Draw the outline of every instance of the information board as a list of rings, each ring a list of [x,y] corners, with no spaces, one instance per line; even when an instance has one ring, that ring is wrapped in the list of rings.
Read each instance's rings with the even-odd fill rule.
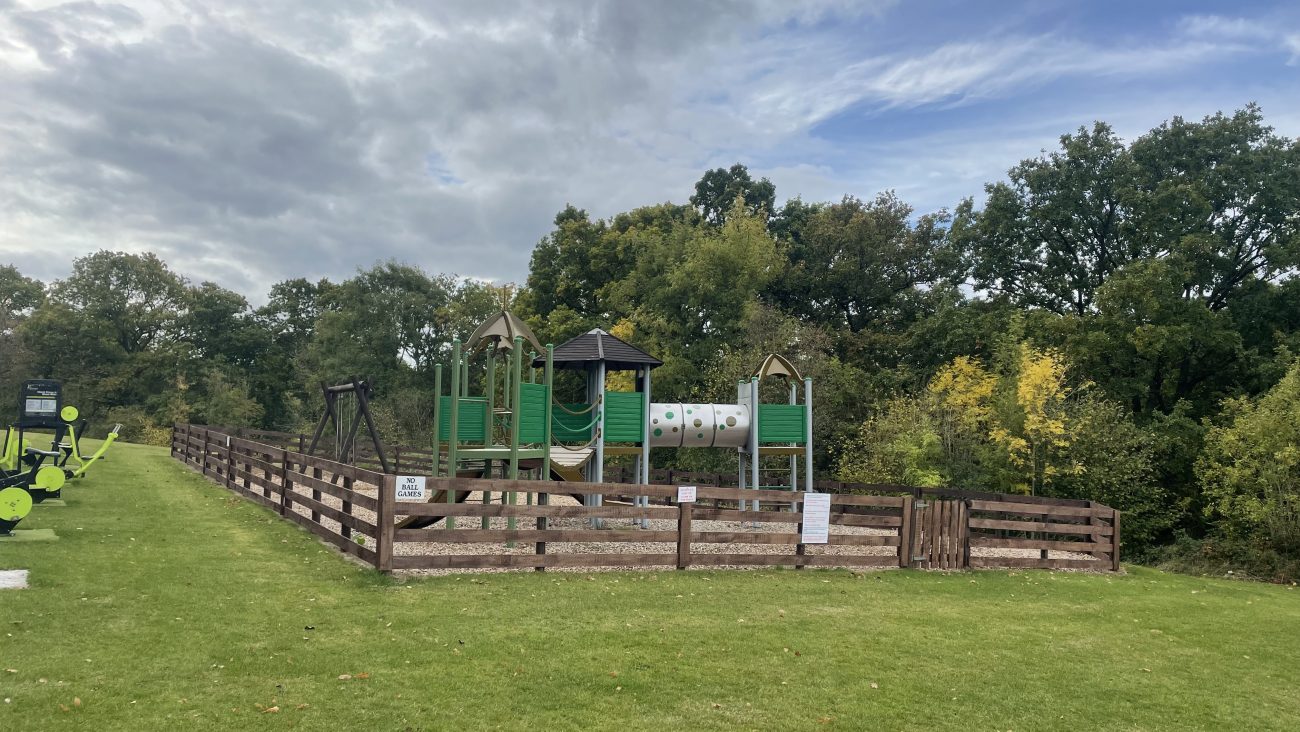
[[[697,486],[679,486],[677,490],[677,503],[692,503],[696,502]]]
[[[426,500],[426,478],[422,476],[396,476],[396,500],[403,502],[422,502]]]
[[[801,541],[805,544],[828,544],[829,530],[829,522],[831,503],[831,495],[824,493],[805,493],[803,500],[803,515]]]
[[[60,421],[58,416],[61,408],[61,386],[59,382],[51,380],[28,380],[21,385],[19,405],[20,409],[19,420],[23,426],[47,426]]]

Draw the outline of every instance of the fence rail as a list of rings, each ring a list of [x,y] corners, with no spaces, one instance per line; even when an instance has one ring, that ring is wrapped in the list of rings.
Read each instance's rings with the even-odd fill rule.
[[[830,530],[826,544],[803,543],[803,492],[729,488],[714,474],[656,470],[651,476],[669,484],[595,483],[433,477],[423,474],[428,502],[397,501],[397,476],[373,469],[361,454],[358,466],[304,454],[305,435],[256,430],[175,424],[171,448],[174,457],[219,484],[295,522],[323,540],[381,570],[581,567],[818,566],[959,569],[970,567],[1028,567],[1119,570],[1120,512],[1091,502],[879,484],[817,482],[817,489],[831,493]],[[432,450],[406,452],[407,472],[423,473],[432,467]],[[676,503],[676,484],[697,485],[696,503]],[[585,505],[572,498],[603,495],[602,505]],[[394,448],[394,464],[400,465],[404,448]],[[638,505],[634,497],[648,497],[651,505]],[[629,520],[630,526],[601,524]]]

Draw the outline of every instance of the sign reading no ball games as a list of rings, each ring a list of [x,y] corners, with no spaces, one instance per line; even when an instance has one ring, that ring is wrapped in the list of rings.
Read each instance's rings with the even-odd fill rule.
[[[425,491],[427,479],[423,476],[396,476],[396,500],[406,502],[421,502],[426,500]]]
[[[696,498],[697,486],[679,486],[677,490],[677,503],[692,503],[696,502]]]
[[[824,493],[805,493],[803,501],[803,516],[801,542],[805,544],[828,544],[831,495]]]

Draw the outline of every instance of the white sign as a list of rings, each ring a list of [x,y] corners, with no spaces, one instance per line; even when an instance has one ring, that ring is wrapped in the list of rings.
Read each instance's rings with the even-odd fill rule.
[[[426,500],[425,491],[427,479],[423,476],[396,476],[396,500],[404,502],[421,502]]]
[[[679,486],[677,490],[677,503],[692,503],[696,502],[697,486]]]
[[[807,544],[828,544],[831,495],[826,493],[810,493],[804,493],[803,506],[803,517],[801,542]]]

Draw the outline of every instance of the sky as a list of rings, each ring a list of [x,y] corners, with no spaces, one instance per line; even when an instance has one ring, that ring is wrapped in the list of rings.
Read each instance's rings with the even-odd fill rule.
[[[438,272],[497,281],[523,281],[532,250],[567,203],[601,217],[665,201],[685,203],[705,170],[740,162],[774,181],[779,200],[829,201],[893,190],[920,213],[950,208],[1079,127],[1103,119],[1128,140],[1174,116],[1196,119],[1256,102],[1280,134],[1300,137],[1300,2],[1099,1],[751,0],[563,1],[161,0],[125,3],[0,0],[0,262],[47,281],[68,275],[74,258],[101,249],[156,253],[192,282],[214,281],[260,302],[275,281],[296,277],[340,279],[389,258]]]

